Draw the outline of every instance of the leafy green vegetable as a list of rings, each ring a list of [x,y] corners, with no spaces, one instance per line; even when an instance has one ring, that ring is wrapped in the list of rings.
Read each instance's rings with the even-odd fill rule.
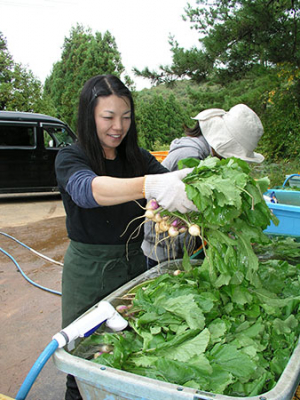
[[[110,355],[104,354],[97,358],[95,362],[149,377],[220,394],[246,396],[261,393],[273,387],[284,369],[300,335],[300,283],[299,276],[300,264],[292,265],[284,261],[260,262],[254,286],[245,279],[241,283],[224,285],[218,288],[211,281],[202,265],[176,276],[165,274],[139,288],[133,302],[133,310],[139,310],[130,321],[131,330],[116,334],[94,335],[94,340],[98,337],[100,343],[114,344],[116,350]]]
[[[200,226],[202,240],[208,244],[205,252],[206,256],[201,266],[192,267],[186,254],[183,260],[183,272],[176,276],[164,274],[133,289],[135,296],[131,310],[130,329],[118,334],[114,333],[95,334],[92,339],[86,341],[85,346],[98,342],[113,345],[114,353],[100,355],[95,362],[156,379],[215,393],[237,396],[253,396],[264,392],[274,387],[296,344],[300,334],[300,246],[290,239],[278,241],[268,238],[263,232],[273,218],[262,196],[269,184],[266,178],[256,181],[249,176],[250,169],[245,162],[233,158],[224,160],[209,158],[204,161],[189,159],[181,161],[182,166],[194,167],[194,171],[185,178],[187,194],[200,211],[187,214],[172,213]],[[284,259],[290,248],[289,259]],[[261,257],[267,251],[270,257]]]

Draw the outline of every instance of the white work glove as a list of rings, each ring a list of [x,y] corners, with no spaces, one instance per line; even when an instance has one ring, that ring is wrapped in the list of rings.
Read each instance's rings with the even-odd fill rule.
[[[184,169],[162,174],[152,175],[145,175],[145,197],[149,200],[154,198],[161,207],[169,211],[178,211],[182,213],[186,213],[192,211],[197,211],[196,207],[187,197],[185,189],[185,185],[182,181],[194,168],[186,168]]]

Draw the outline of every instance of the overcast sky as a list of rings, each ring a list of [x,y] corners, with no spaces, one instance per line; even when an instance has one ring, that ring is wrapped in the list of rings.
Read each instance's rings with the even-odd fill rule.
[[[189,21],[184,22],[181,17],[188,0],[65,0],[0,0],[0,30],[7,40],[8,49],[15,62],[21,63],[32,70],[33,74],[44,83],[45,78],[50,74],[53,64],[60,60],[64,38],[69,36],[71,28],[75,27],[77,23],[92,29],[93,35],[97,31],[103,33],[108,30],[115,37],[118,49],[127,72],[133,77],[138,89],[151,86],[147,80],[134,78],[131,72],[132,67],[156,69],[161,64],[166,65],[171,64],[172,55],[168,41],[169,34],[174,35],[180,46],[186,48],[199,45],[197,31],[191,30]],[[189,0],[190,4],[195,5],[195,0]]]

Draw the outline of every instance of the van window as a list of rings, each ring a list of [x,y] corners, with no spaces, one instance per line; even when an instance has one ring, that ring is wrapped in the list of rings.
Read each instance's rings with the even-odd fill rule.
[[[17,125],[4,124],[0,124],[0,147],[28,147],[32,148],[35,146],[35,142],[34,127],[26,125]]]
[[[52,126],[43,124],[43,132],[44,144],[45,148],[54,148],[61,147],[72,144],[74,142],[74,138],[71,136],[66,128],[59,126]]]
[[[6,111],[0,111],[0,194],[16,193],[49,192],[53,192],[58,190],[55,172],[55,160],[60,148],[75,143],[77,139],[76,136],[68,126],[58,119],[45,115],[33,113]]]

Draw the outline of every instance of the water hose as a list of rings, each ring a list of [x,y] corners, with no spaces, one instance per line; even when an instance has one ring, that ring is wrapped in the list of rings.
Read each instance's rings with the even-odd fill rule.
[[[15,399],[18,400],[24,400],[40,372],[48,360],[58,348],[62,348],[67,344],[80,337],[88,337],[97,329],[98,329],[103,322],[111,329],[115,331],[121,331],[127,327],[128,323],[114,308],[111,304],[106,301],[101,301],[65,328],[53,336],[52,340],[38,358],[25,379]]]
[[[17,262],[11,255],[1,248],[0,247],[0,251],[11,259],[14,263],[25,279],[34,286],[46,291],[57,295],[61,295],[61,292],[60,292],[47,288],[36,283],[26,276]]]
[[[288,180],[293,177],[296,176],[300,177],[300,174],[292,174],[288,176],[285,180],[282,186],[284,187]]]
[[[63,266],[63,263],[59,262],[48,257],[36,251],[20,241],[12,236],[9,235],[3,232],[0,232],[0,234],[11,239],[15,241],[35,254],[42,258],[46,259],[46,260],[61,266]]]
[[[25,379],[18,393],[17,392],[16,400],[24,400],[26,397],[37,377],[44,366],[48,360],[54,353],[58,347],[58,343],[57,340],[53,339],[52,340],[44,350],[38,358]]]

